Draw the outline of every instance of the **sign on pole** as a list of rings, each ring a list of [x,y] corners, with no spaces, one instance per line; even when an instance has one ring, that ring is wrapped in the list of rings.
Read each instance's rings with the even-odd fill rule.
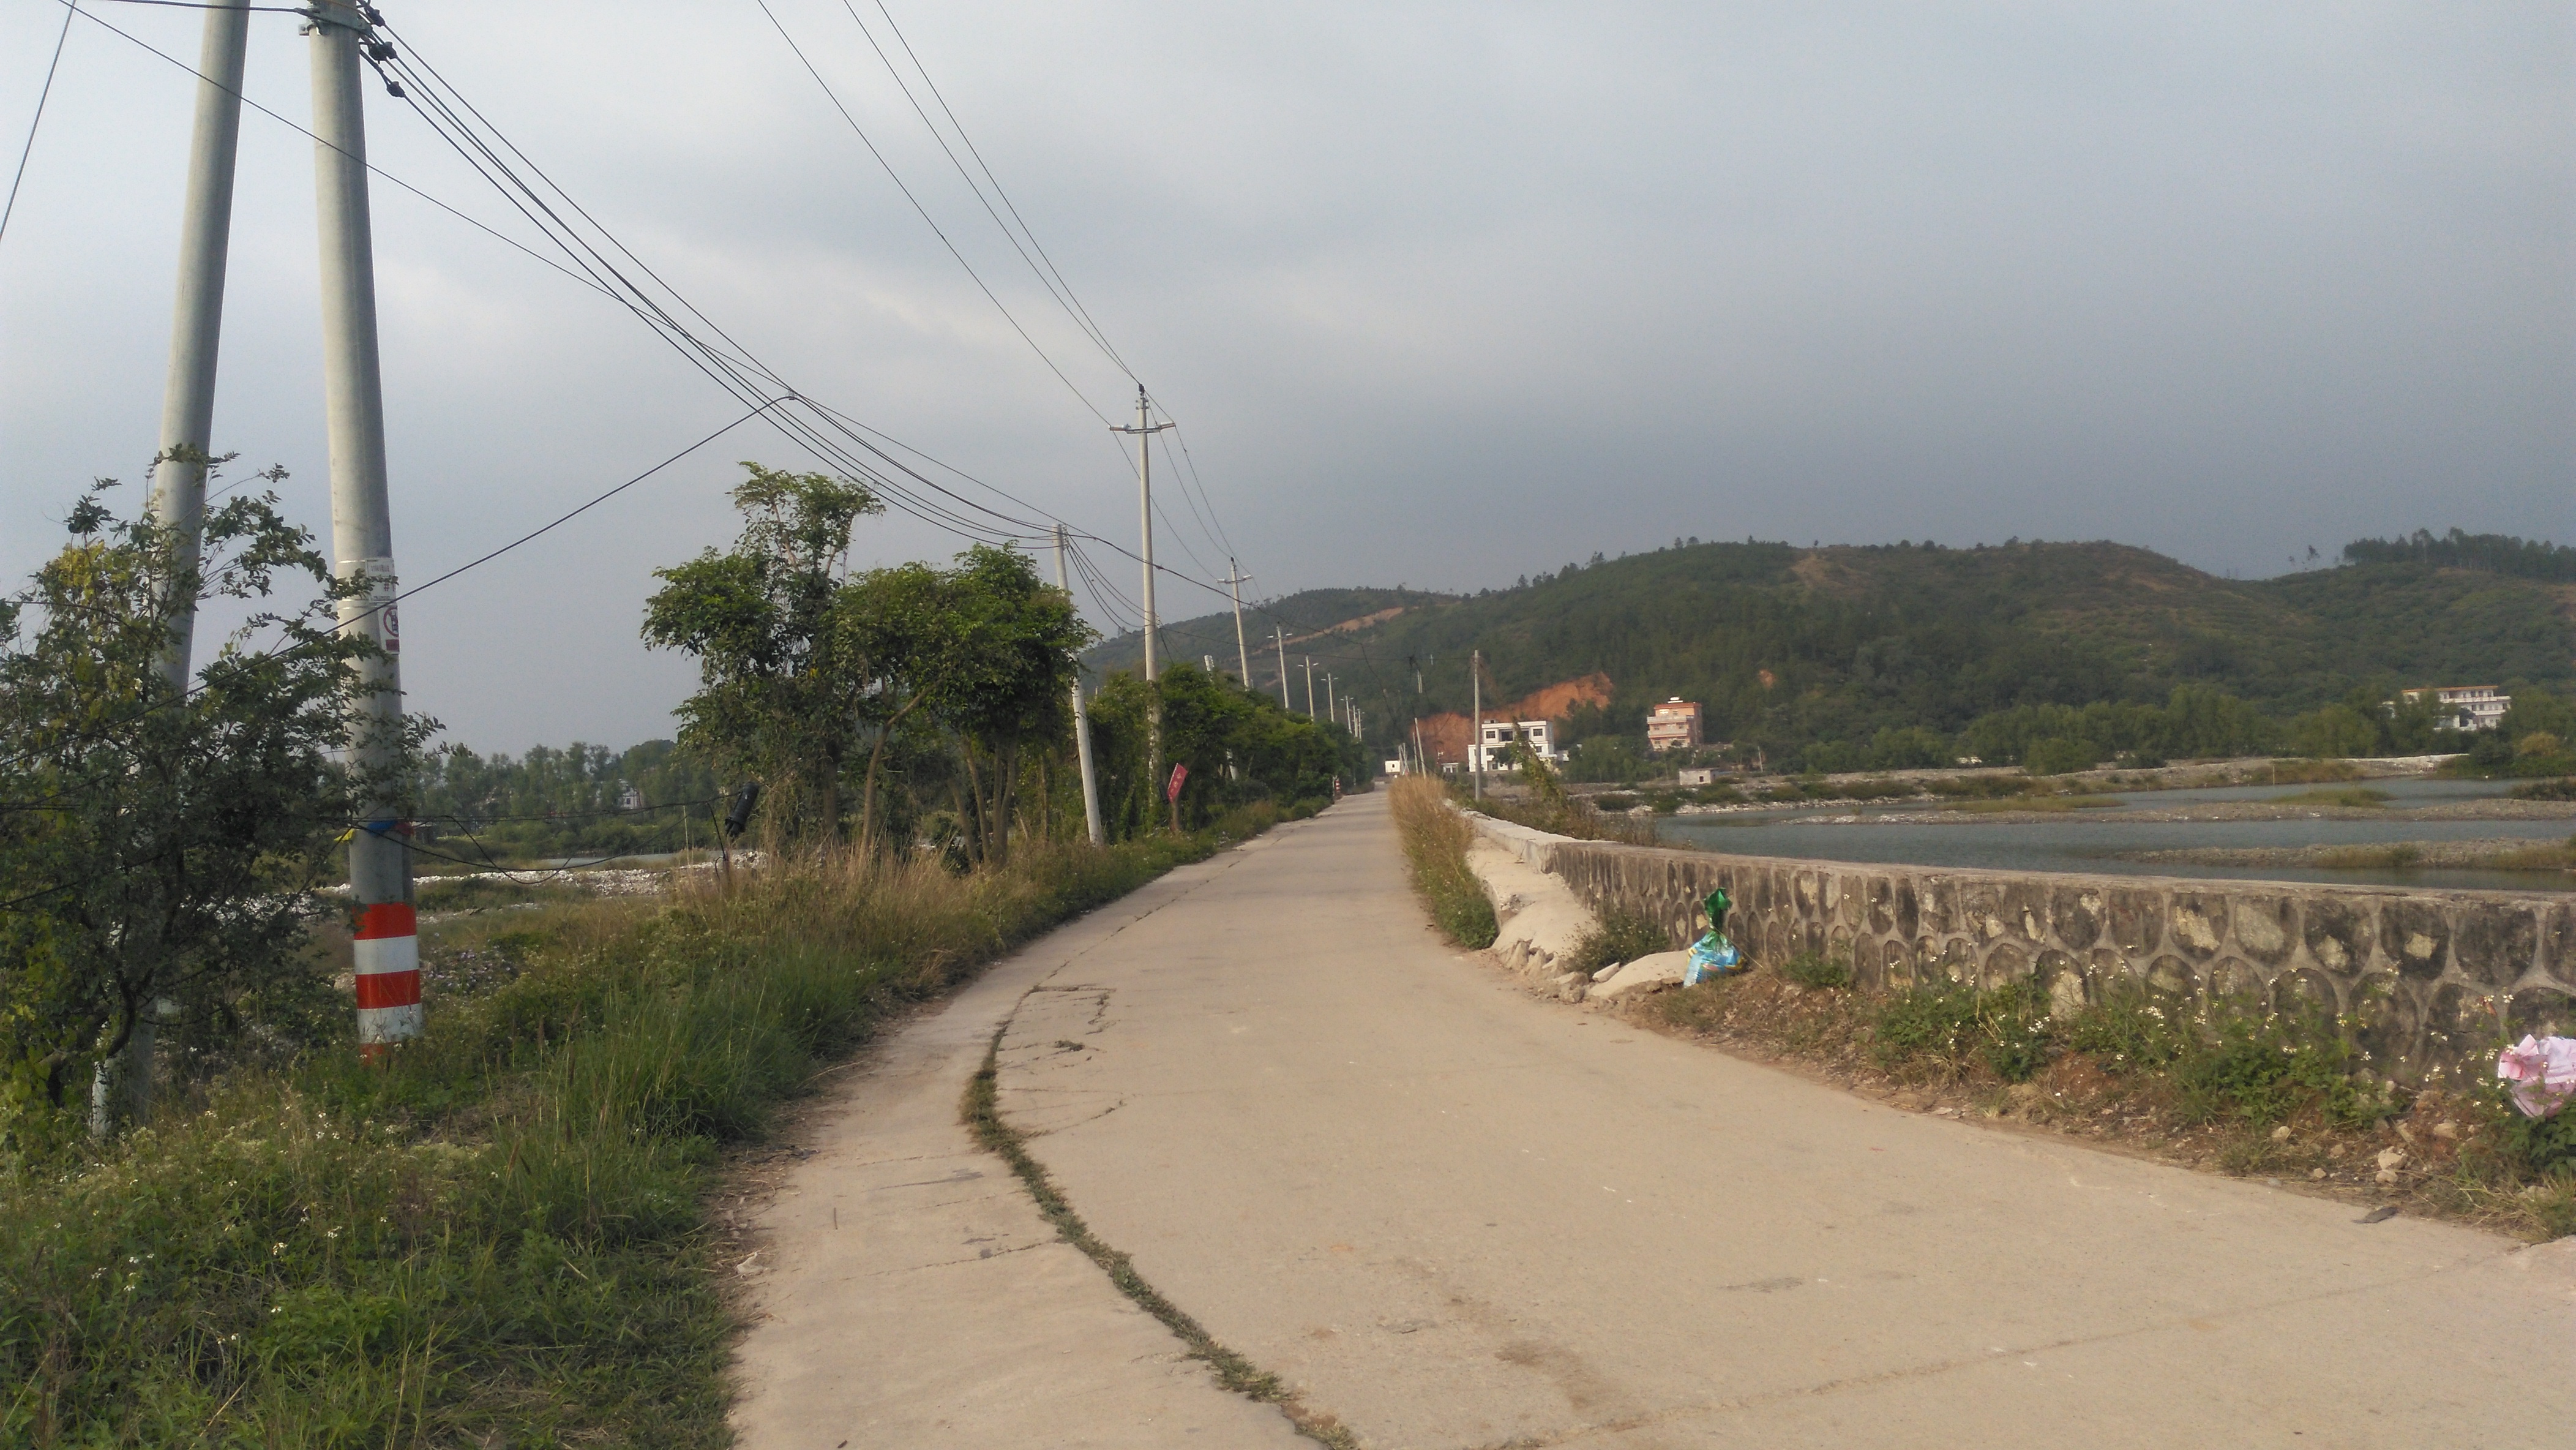
[[[1166,792],[1167,802],[1176,803],[1179,794],[1188,775],[1187,767],[1183,764],[1175,763],[1168,782]]]

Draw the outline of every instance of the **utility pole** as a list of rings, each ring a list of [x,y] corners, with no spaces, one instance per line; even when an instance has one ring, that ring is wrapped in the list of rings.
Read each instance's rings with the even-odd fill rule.
[[[1326,689],[1326,712],[1338,721],[1339,715],[1333,690],[1334,676],[1328,671],[1325,677]]]
[[[1314,693],[1314,681],[1311,656],[1303,656],[1303,661],[1307,701],[1307,713],[1310,719],[1317,718]]]
[[[1481,651],[1471,651],[1471,676],[1472,730],[1470,744],[1470,760],[1473,798],[1480,802],[1482,798],[1484,755],[1481,736]]]
[[[366,780],[360,823],[349,839],[359,1040],[362,1054],[375,1061],[423,1029],[410,855],[411,823],[399,816],[388,777],[400,760],[403,706],[399,675],[398,589],[391,534],[361,75],[361,49],[376,43],[366,13],[348,0],[315,0],[310,23],[324,370],[335,564],[343,577],[365,576],[365,595],[340,601],[341,628],[376,646],[361,672],[367,693],[349,755]]]
[[[1275,625],[1274,630],[1278,653],[1279,671],[1279,686],[1283,713],[1291,708],[1284,650],[1284,625]]]
[[[218,0],[206,10],[181,233],[172,336],[159,443],[147,508],[154,522],[172,535],[173,587],[198,567],[237,150],[249,11],[248,0]],[[99,1063],[92,1084],[92,1131],[104,1136],[119,1116],[138,1123],[149,1117],[158,1020],[168,1005],[157,1000],[139,1011],[118,1066]],[[185,697],[192,674],[194,595],[174,602],[177,609],[158,665],[171,698]]]
[[[1071,690],[1082,795],[1089,841],[1096,846],[1106,843],[1098,798],[1092,746],[1089,734],[1086,703],[1078,668]],[[1068,544],[1065,526],[1059,523],[1055,528],[1059,585],[1071,597],[1067,562]]]
[[[1150,423],[1148,394],[1140,381],[1137,392],[1137,424],[1133,427],[1112,426],[1111,431],[1135,436],[1139,446],[1140,520],[1142,551],[1143,671],[1149,687],[1158,680],[1157,646],[1156,574],[1150,481],[1151,436],[1171,424],[1154,425]],[[1158,692],[1149,692],[1147,731],[1147,777],[1150,789],[1162,790],[1160,746],[1161,711]]]
[[[1151,424],[1149,412],[1150,404],[1144,385],[1138,384],[1137,424],[1132,427],[1113,425],[1110,431],[1137,436],[1139,450],[1140,520],[1142,543],[1142,585],[1143,589],[1144,673],[1149,684],[1158,678],[1156,633],[1158,625],[1150,477],[1151,435],[1172,427],[1172,423]]]
[[[183,211],[171,347],[158,452],[148,508],[157,523],[175,534],[176,565],[190,573],[198,563],[228,251],[250,0],[218,0],[205,15],[187,187]],[[178,616],[161,668],[173,693],[184,693],[192,671],[193,600]]]
[[[1230,574],[1223,582],[1229,586],[1232,598],[1235,625],[1238,638],[1239,665],[1242,685],[1249,689],[1248,651],[1243,624],[1239,585],[1253,577],[1240,575],[1239,561],[1229,558]]]

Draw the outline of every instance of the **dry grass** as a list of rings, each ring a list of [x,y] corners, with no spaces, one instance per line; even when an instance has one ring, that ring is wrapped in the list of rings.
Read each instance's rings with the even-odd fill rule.
[[[1390,803],[1412,884],[1429,909],[1435,924],[1453,943],[1477,950],[1493,944],[1499,929],[1493,905],[1467,861],[1467,851],[1474,841],[1474,829],[1449,805],[1446,792],[1429,777],[1407,775],[1391,786]]]

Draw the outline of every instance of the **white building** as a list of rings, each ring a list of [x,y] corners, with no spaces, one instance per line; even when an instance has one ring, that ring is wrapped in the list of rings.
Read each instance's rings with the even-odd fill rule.
[[[1712,767],[1681,767],[1678,772],[1678,783],[1683,786],[1705,786],[1715,783],[1718,771]]]
[[[1551,723],[1545,720],[1512,721],[1504,720],[1483,721],[1481,737],[1477,747],[1480,769],[1489,773],[1510,769],[1515,762],[1510,746],[1524,742],[1541,760],[1553,763],[1564,761],[1566,755],[1554,747]]]
[[[2462,731],[2483,731],[2497,728],[2510,708],[2512,697],[2491,685],[2428,687],[2401,691],[2402,697],[2410,704],[2419,702],[2427,693],[2433,694],[2449,728]]]

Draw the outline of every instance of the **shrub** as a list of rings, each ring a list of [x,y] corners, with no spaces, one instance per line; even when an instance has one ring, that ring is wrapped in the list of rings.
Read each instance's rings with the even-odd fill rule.
[[[1964,1053],[1975,1032],[1975,989],[1941,979],[1894,995],[1879,1004],[1872,1025],[1873,1052],[1883,1066],[1896,1066],[1926,1056],[1955,1063]]]
[[[1845,963],[1819,953],[1801,952],[1782,963],[1778,970],[1785,979],[1804,987],[1819,989],[1836,989],[1848,987],[1852,980],[1851,971]]]
[[[2388,1111],[2389,1103],[2374,1087],[2366,1086],[2360,1051],[2343,1037],[2331,1019],[2317,1017],[2222,1018],[2215,1026],[2214,1038],[2195,1043],[2174,1063],[2173,1076],[2185,1120],[2204,1121],[2227,1115],[2256,1127],[2275,1123],[2312,1108],[2338,1129],[2359,1127]]]
[[[1981,1061],[2006,1082],[2025,1082],[2047,1064],[2053,1044],[2044,998],[2034,982],[2018,982],[1990,990],[1941,980],[1895,995],[1879,1006],[1873,1026],[1873,1051],[1883,1066],[1894,1067],[1929,1058],[1956,1076]]]
[[[1664,928],[1641,913],[1612,908],[1599,915],[1594,926],[1580,937],[1563,960],[1568,969],[1594,973],[1614,963],[1622,963],[1672,949]]]
[[[2056,736],[2033,741],[2025,756],[2024,765],[2027,772],[2035,776],[2057,775],[2089,769],[2100,762],[2101,752],[2092,742],[2078,737]]]

